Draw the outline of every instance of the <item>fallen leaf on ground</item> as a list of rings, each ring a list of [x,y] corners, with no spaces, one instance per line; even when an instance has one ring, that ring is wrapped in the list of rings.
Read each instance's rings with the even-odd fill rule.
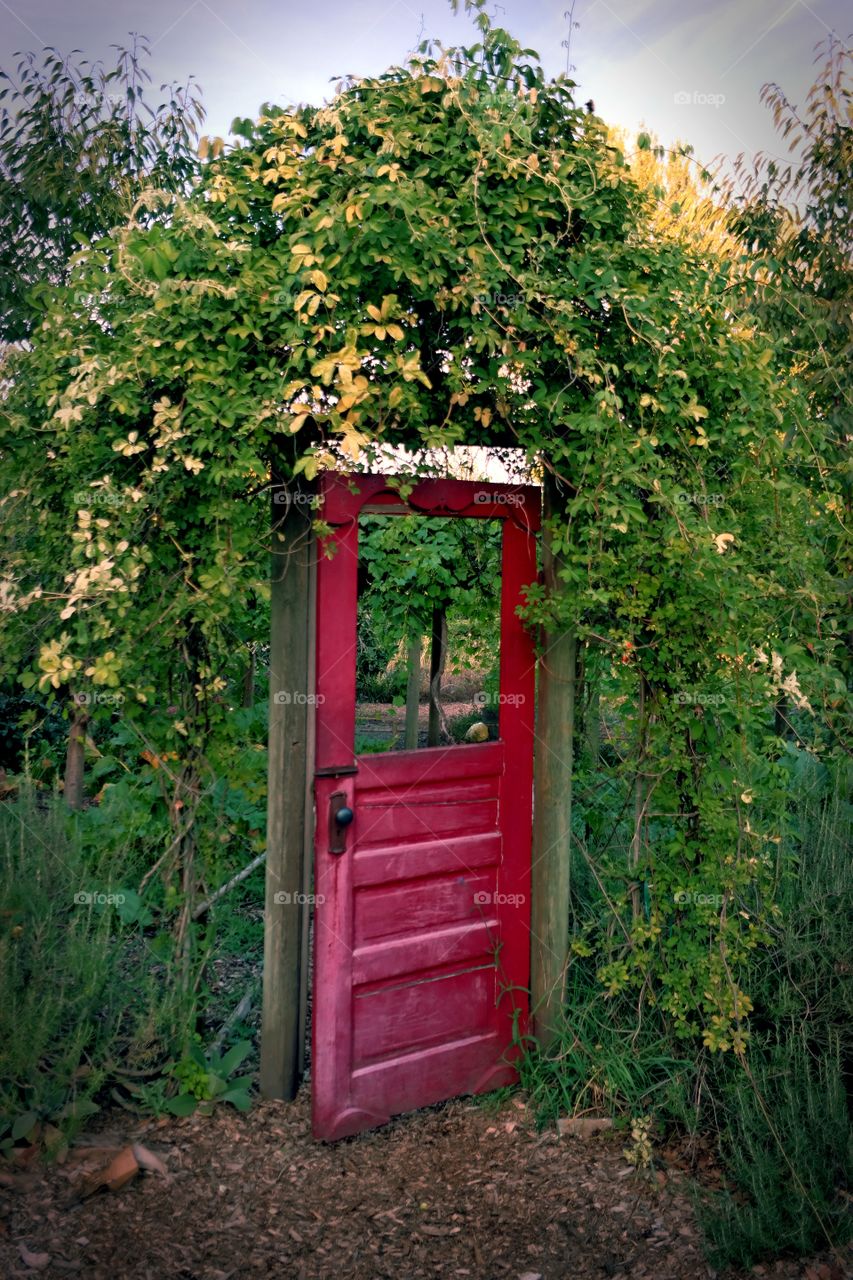
[[[597,1132],[612,1128],[613,1122],[610,1118],[597,1117],[559,1118],[556,1125],[561,1136],[575,1136],[581,1138],[586,1138]]]
[[[84,1181],[76,1194],[76,1198],[84,1200],[104,1186],[112,1191],[118,1191],[130,1182],[138,1172],[140,1167],[132,1147],[128,1146],[119,1151],[106,1167],[102,1167]]]
[[[141,1144],[133,1144],[131,1149],[134,1157],[139,1166],[147,1171],[159,1173],[164,1176],[168,1176],[168,1171],[166,1165],[160,1157]]]

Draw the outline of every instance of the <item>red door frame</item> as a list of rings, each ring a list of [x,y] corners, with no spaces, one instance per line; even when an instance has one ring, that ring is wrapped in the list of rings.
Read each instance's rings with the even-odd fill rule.
[[[385,1122],[394,1113],[434,1102],[453,1093],[483,1091],[513,1079],[511,1043],[515,1024],[526,1030],[530,963],[529,924],[535,674],[534,642],[515,612],[524,599],[523,588],[537,578],[536,539],[540,517],[540,493],[535,487],[430,479],[415,482],[379,475],[346,476],[328,472],[321,478],[319,518],[332,527],[335,552],[322,547],[317,568],[315,823],[315,872],[314,981],[312,1038],[313,1125],[316,1137],[333,1140]],[[491,1014],[505,1053],[484,1072],[471,1044],[470,1077],[456,1073],[456,1086],[448,1094],[440,1060],[441,1046],[407,1057],[417,1060],[414,1074],[386,1099],[380,1083],[354,1078],[354,985],[356,971],[366,970],[354,943],[354,897],[359,877],[357,855],[330,853],[329,803],[356,810],[354,825],[337,834],[356,849],[359,823],[356,796],[389,794],[418,768],[437,765],[455,780],[501,773],[500,812],[495,838],[500,837],[499,889],[487,923],[500,946],[494,986],[508,991]],[[357,598],[358,516],[366,510],[502,520],[503,524],[499,728],[499,742],[394,753],[381,757],[355,757],[355,661]],[[402,483],[412,487],[404,503],[398,493]],[[406,856],[402,845],[395,857]],[[477,868],[464,867],[474,877]]]

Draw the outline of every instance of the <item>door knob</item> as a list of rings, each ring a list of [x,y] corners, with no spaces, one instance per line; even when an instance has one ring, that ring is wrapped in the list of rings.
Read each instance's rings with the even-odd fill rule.
[[[346,849],[346,829],[352,822],[354,818],[354,810],[346,803],[349,796],[344,792],[339,791],[332,794],[329,799],[328,822],[329,852],[338,855],[343,854]]]

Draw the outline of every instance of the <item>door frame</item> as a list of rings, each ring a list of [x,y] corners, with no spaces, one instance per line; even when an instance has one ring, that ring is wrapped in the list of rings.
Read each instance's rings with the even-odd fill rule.
[[[529,1013],[530,943],[529,926],[535,672],[529,636],[516,612],[524,587],[537,579],[536,536],[540,526],[540,489],[530,486],[441,479],[419,479],[371,474],[350,476],[328,471],[321,477],[319,518],[333,530],[320,541],[316,572],[316,671],[323,674],[323,691],[314,708],[315,880],[314,953],[312,1043],[312,1107],[316,1132],[335,1137],[386,1122],[390,1115],[363,1113],[350,1095],[352,1048],[350,1041],[352,989],[340,981],[332,949],[349,946],[353,928],[352,895],[348,870],[344,867],[342,891],[333,894],[334,916],[325,914],[324,889],[335,884],[343,861],[321,850],[329,824],[315,797],[335,791],[351,804],[357,768],[355,749],[355,653],[357,618],[358,520],[362,513],[410,514],[501,520],[503,528],[500,619],[501,623],[499,735],[504,747],[504,774],[531,797],[527,811],[519,803],[509,807],[510,824],[499,823],[505,847],[527,843],[527,857],[505,860],[511,880],[502,881],[502,894],[521,897],[528,909],[524,929],[499,908],[500,970],[513,997],[505,1002],[507,1047],[515,1034],[526,1032]],[[333,538],[337,549],[330,558],[323,544]],[[352,661],[340,661],[340,651],[352,655]],[[512,721],[512,733],[504,734],[506,722]],[[483,1080],[482,1089],[498,1084]],[[454,747],[463,753],[477,748]]]

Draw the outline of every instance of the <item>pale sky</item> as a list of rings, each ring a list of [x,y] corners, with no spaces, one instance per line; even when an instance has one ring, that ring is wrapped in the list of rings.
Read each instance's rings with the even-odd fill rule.
[[[0,66],[11,69],[15,52],[52,45],[64,52],[76,47],[93,59],[107,55],[109,44],[125,42],[130,31],[145,33],[153,44],[155,81],[194,76],[201,84],[208,114],[204,131],[226,136],[233,117],[254,115],[263,101],[319,103],[333,91],[329,80],[341,74],[371,75],[403,60],[422,34],[449,43],[471,43],[474,38],[469,18],[453,16],[444,0],[144,0],[0,0]],[[777,80],[795,102],[802,102],[813,75],[814,46],[833,30],[844,38],[853,24],[843,0],[640,0],[575,0],[571,55],[580,103],[593,97],[598,115],[633,132],[645,126],[667,144],[680,140],[691,143],[706,164],[719,154],[780,153],[768,111],[758,101],[762,83]],[[494,20],[540,53],[546,73],[566,69],[567,0],[507,0],[490,8]]]

